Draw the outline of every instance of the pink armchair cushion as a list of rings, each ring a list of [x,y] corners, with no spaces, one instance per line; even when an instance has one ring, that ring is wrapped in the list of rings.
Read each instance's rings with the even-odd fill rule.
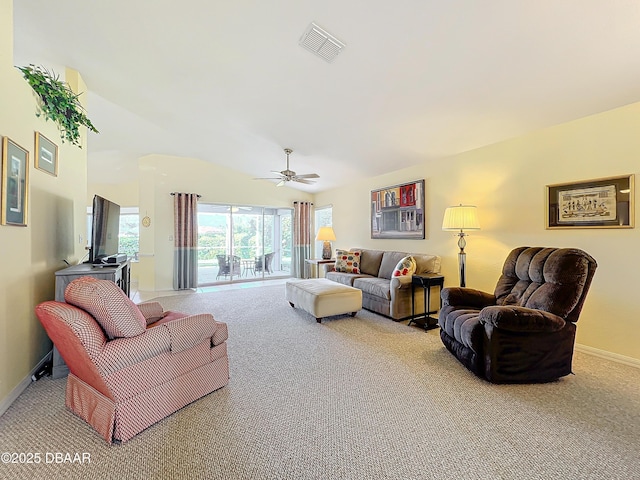
[[[101,326],[109,339],[137,336],[145,332],[147,324],[146,319],[138,308],[114,282],[107,280],[101,280],[90,277],[82,277],[70,282],[65,291],[65,301],[89,312]]]
[[[168,329],[162,326],[147,329],[144,334],[128,338],[120,338],[107,342],[99,357],[96,361],[97,367],[102,376],[108,376],[114,372],[151,359],[157,356],[171,351],[171,337]]]
[[[137,307],[146,319],[146,324],[149,325],[158,321],[162,319],[166,314],[163,309],[160,303],[156,302],[147,302],[138,304]]]
[[[220,323],[215,321],[211,314],[199,314],[175,320],[164,324],[168,329],[171,337],[171,352],[175,353],[183,351],[209,339],[209,346],[215,337],[216,332],[220,327]]]

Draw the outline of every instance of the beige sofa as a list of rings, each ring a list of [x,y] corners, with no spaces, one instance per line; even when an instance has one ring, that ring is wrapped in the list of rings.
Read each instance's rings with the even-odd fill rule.
[[[413,256],[417,264],[416,274],[431,273],[440,273],[441,258],[435,255],[353,248],[350,251],[361,250],[360,270],[359,274],[335,272],[333,263],[325,265],[325,278],[337,282],[360,289],[362,293],[362,304],[364,308],[399,321],[410,317],[412,313],[411,303],[412,295],[412,283],[403,283],[397,278],[392,278],[392,274],[398,262],[408,255]],[[425,311],[423,295],[421,290],[416,292],[415,299],[415,314],[421,313]],[[431,310],[437,309],[439,302],[439,291],[431,295],[432,306]]]

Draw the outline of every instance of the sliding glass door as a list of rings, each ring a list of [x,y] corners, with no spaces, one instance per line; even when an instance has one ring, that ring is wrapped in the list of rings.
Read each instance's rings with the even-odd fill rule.
[[[198,273],[199,285],[207,285],[243,281],[251,281],[290,276],[292,209],[273,208],[256,206],[243,206],[212,204],[198,204],[198,231],[199,269]]]

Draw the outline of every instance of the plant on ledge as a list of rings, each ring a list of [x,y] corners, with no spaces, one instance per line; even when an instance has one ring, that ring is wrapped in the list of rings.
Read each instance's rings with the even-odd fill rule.
[[[30,65],[25,67],[17,67],[37,95],[38,101],[38,111],[35,116],[44,116],[46,120],[52,120],[57,124],[63,141],[66,141],[81,148],[79,127],[84,126],[97,134],[98,131],[86,115],[84,110],[78,98],[80,94],[74,93],[68,84],[59,80],[59,76],[39,66]]]

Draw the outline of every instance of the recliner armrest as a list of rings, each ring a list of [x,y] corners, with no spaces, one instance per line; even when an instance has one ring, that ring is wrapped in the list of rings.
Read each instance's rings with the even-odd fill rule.
[[[162,305],[158,302],[147,302],[145,303],[136,304],[138,308],[146,320],[148,326],[149,325],[163,318],[164,314]]]
[[[495,305],[496,301],[496,297],[492,294],[470,288],[460,287],[448,287],[443,289],[442,288],[441,296],[444,305],[463,306],[481,309],[488,306]]]
[[[516,306],[492,306],[482,309],[479,315],[479,319],[481,323],[491,325],[497,329],[521,332],[553,332],[561,330],[566,324],[565,320],[554,314],[545,311]]]
[[[186,350],[208,339],[211,345],[216,345],[223,342],[227,339],[227,331],[226,324],[215,321],[211,314],[199,314],[177,319],[163,324],[169,331],[171,338],[171,352],[176,353]]]
[[[161,327],[157,327],[148,329],[140,335],[126,338],[117,338],[107,342],[95,361],[99,371],[103,375],[108,375],[123,368],[142,362],[160,354],[170,351],[170,336],[168,331]]]

